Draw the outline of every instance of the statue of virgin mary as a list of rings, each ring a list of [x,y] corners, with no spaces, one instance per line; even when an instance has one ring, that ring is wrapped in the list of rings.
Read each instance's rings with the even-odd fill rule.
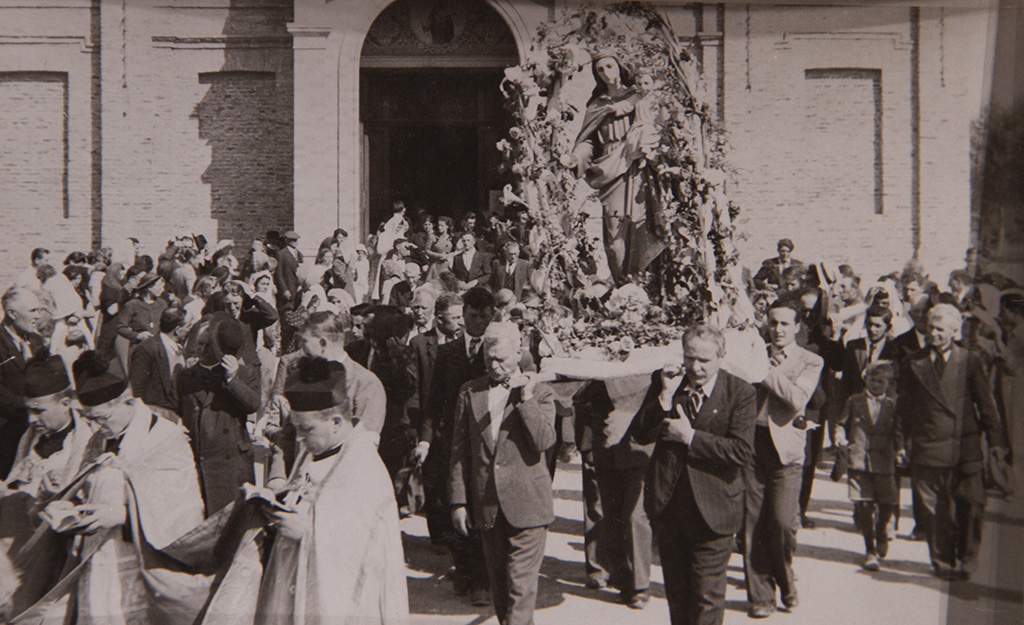
[[[581,130],[575,143],[569,164],[596,191],[603,210],[603,226],[604,244],[611,273],[617,285],[627,282],[630,276],[642,272],[661,251],[664,246],[648,225],[648,186],[644,184],[643,171],[645,162],[642,150],[650,129],[640,129],[637,117],[637,105],[644,95],[635,84],[633,72],[614,52],[603,52],[592,57],[592,69],[596,84],[587,105]]]

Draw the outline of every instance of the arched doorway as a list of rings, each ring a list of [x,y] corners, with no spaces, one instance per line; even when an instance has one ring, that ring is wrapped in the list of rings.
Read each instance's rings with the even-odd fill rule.
[[[360,122],[362,130],[362,218],[371,230],[390,216],[394,202],[401,199],[411,209],[433,214],[455,216],[466,211],[486,210],[495,203],[498,192],[510,178],[499,171],[500,155],[495,146],[506,133],[512,121],[504,109],[499,87],[505,67],[519,63],[515,38],[501,17],[484,0],[399,0],[385,9],[373,23],[364,42],[360,59]]]

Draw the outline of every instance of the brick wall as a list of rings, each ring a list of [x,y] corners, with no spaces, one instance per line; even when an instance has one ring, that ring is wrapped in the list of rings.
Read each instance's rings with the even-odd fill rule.
[[[40,76],[67,76],[62,97],[60,80],[0,85],[0,142],[26,146],[0,158],[0,203],[10,228],[10,244],[0,251],[0,281],[20,270],[31,247],[47,244],[60,256],[101,236],[104,244],[135,235],[152,251],[180,232],[200,232],[209,239],[232,238],[240,242],[269,228],[308,224],[358,223],[356,204],[338,198],[359,195],[346,184],[353,156],[337,152],[359,121],[343,114],[359,79],[352,59],[335,56],[301,64],[303,85],[328,84],[327,120],[317,132],[300,124],[303,176],[316,169],[317,184],[304,183],[302,206],[294,206],[295,138],[293,40],[286,27],[295,14],[290,0],[206,0],[196,3],[54,0],[44,8],[0,0],[0,73],[27,72]],[[773,253],[777,238],[794,238],[800,259],[851,262],[869,278],[901,266],[918,246],[920,257],[938,278],[961,263],[969,240],[969,128],[983,102],[987,14],[969,9],[911,9],[907,7],[782,7],[728,4],[722,12],[705,10],[702,29],[722,46],[706,49],[705,68],[723,111],[737,183],[729,190],[743,208],[741,254],[749,267]],[[318,26],[330,28],[330,40],[361,41],[362,32],[351,32],[340,6],[299,2],[301,8],[337,16]],[[509,8],[531,27],[550,14],[525,0]],[[66,183],[56,184],[61,134],[66,148]],[[57,116],[60,98],[66,97],[66,132]],[[675,7],[676,18],[697,13]],[[309,241],[325,232],[303,231]]]
[[[185,232],[203,233],[210,241],[230,238],[246,247],[244,241],[273,227],[289,229],[292,222],[293,105],[291,39],[284,27],[292,16],[291,2],[274,0],[206,2],[203,7],[181,7],[161,2],[128,3],[126,12],[115,6],[103,16],[105,29],[116,36],[104,38],[104,190],[103,235],[105,240],[135,235],[150,249],[160,248],[170,236]]]

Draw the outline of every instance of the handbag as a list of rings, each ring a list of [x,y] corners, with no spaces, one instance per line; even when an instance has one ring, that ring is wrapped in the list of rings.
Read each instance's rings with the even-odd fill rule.
[[[423,508],[425,500],[425,493],[423,484],[422,463],[414,462],[410,465],[405,466],[398,471],[395,477],[394,486],[396,498],[399,508],[400,518],[406,518],[417,513]]]

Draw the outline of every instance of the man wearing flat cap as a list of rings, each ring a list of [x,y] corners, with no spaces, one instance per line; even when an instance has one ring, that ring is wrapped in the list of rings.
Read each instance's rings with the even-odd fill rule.
[[[795,246],[791,239],[783,238],[777,244],[778,256],[765,260],[753,280],[755,289],[777,291],[785,288],[785,283],[783,279],[783,272],[792,267],[803,269],[804,265],[802,261],[792,258],[791,254]]]
[[[80,565],[63,577],[49,594],[18,617],[27,622],[45,617],[56,622],[101,623],[124,622],[149,622],[154,610],[165,608],[168,597],[183,598],[190,590],[195,600],[174,603],[175,623],[192,623],[207,596],[189,575],[173,571],[160,551],[201,522],[203,513],[198,481],[185,433],[177,425],[155,415],[133,395],[117,360],[89,350],[77,359],[72,367],[83,418],[92,422],[95,432],[87,445],[77,479],[66,487],[60,501],[49,504],[45,510],[55,516],[55,503],[66,507],[56,531],[72,538]],[[159,593],[147,592],[147,579],[159,578],[163,584]],[[36,561],[31,565],[53,569],[53,561]]]
[[[390,478],[377,452],[375,433],[354,426],[352,402],[346,391],[346,369],[344,364],[304,355],[288,373],[284,394],[292,410],[292,419],[301,448],[286,485],[277,494],[278,506],[263,502],[265,518],[277,529],[262,582],[258,587],[229,571],[211,603],[211,614],[218,611],[222,598],[234,613],[242,610],[254,615],[256,622],[266,622],[271,615],[274,622],[359,623],[388,625],[408,622],[409,616],[404,557],[397,508]],[[296,553],[309,553],[294,565]]]
[[[213,514],[235,499],[241,484],[254,481],[253,455],[250,437],[246,428],[248,415],[257,411],[260,405],[260,380],[258,371],[243,361],[239,356],[245,341],[245,327],[235,319],[218,319],[197,336],[198,362],[180,373],[177,382],[182,423],[189,432],[196,465],[199,471],[207,515]]]

